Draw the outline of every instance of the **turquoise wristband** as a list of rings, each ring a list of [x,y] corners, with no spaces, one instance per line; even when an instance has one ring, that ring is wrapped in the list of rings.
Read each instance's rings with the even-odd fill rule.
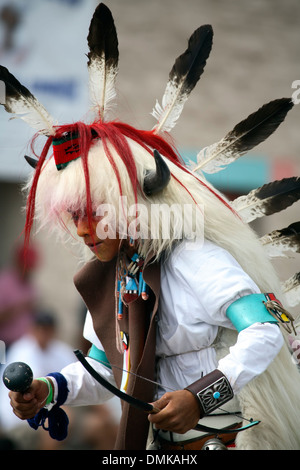
[[[87,356],[101,363],[110,369],[111,369],[111,367],[108,360],[106,355],[104,351],[99,349],[94,345],[93,344]]]
[[[265,294],[251,294],[240,298],[231,304],[226,311],[226,315],[232,323],[237,330],[239,332],[247,328],[255,323],[278,323],[278,321],[267,309],[264,304],[267,300]]]

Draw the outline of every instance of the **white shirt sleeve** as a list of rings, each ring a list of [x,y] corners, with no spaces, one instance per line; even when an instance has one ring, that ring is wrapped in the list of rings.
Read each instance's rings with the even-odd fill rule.
[[[174,269],[182,284],[193,293],[195,301],[194,305],[200,306],[193,314],[198,321],[213,325],[235,329],[226,315],[226,310],[230,304],[242,296],[260,292],[258,287],[237,262],[227,251],[206,240],[201,250],[186,250],[179,252],[174,260]],[[236,344],[231,348],[228,355],[218,362],[217,367],[229,380],[234,392],[237,393],[252,379],[266,370],[281,348],[284,342],[282,334],[278,325],[267,323],[255,323],[239,333]]]
[[[69,392],[65,405],[71,405],[80,406],[101,404],[115,396],[96,381],[84,368],[80,362],[75,363],[71,364],[61,370],[61,374],[66,378]],[[110,383],[115,386],[116,386],[114,378],[111,370],[92,358],[86,358],[93,368],[98,372]]]
[[[234,393],[238,393],[252,379],[264,372],[279,352],[283,345],[284,340],[278,325],[269,323],[255,323],[239,333],[236,344],[230,348],[230,353],[219,361],[217,368],[226,376],[230,383]]]

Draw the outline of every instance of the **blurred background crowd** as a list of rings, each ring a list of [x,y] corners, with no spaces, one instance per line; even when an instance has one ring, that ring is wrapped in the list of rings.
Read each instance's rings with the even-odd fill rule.
[[[106,4],[112,11],[119,35],[120,67],[118,82],[120,119],[137,127],[149,129],[155,124],[150,114],[157,100],[161,100],[170,70],[176,57],[185,49],[189,35],[201,24],[212,24],[214,31],[214,45],[203,76],[191,96],[172,135],[185,159],[193,161],[201,148],[219,140],[240,121],[268,101],[294,94],[293,83],[300,79],[300,4],[298,0],[184,0],[106,0]],[[26,277],[22,264],[22,233],[24,222],[24,203],[22,187],[31,170],[23,157],[30,152],[29,143],[33,133],[22,120],[12,120],[1,106],[0,115],[0,331],[2,371],[7,363],[20,360],[29,363],[36,377],[59,370],[74,359],[73,349],[88,350],[89,345],[82,337],[85,308],[73,284],[73,276],[80,267],[79,257],[73,246],[62,246],[47,234],[47,226],[34,236],[28,255]],[[44,105],[60,124],[85,118],[88,107],[88,95],[86,62],[88,26],[98,0],[0,0],[0,64],[8,68]],[[69,437],[62,444],[49,439],[46,432],[34,431],[12,415],[6,389],[0,381],[0,449],[112,449],[119,417],[119,403],[114,400],[112,404],[68,410],[70,421]],[[277,132],[253,152],[210,179],[222,191],[232,198],[276,179],[299,175],[300,164],[299,145],[300,107],[296,105]],[[298,221],[300,207],[298,202],[287,211],[256,222],[254,227],[260,235]],[[283,281],[299,270],[299,259],[274,261]]]

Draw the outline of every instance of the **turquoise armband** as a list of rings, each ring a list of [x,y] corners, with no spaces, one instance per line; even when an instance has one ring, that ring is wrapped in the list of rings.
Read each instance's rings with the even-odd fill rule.
[[[94,345],[93,344],[87,356],[101,363],[107,367],[111,369],[111,367],[108,360],[106,355],[104,351],[99,349]]]
[[[278,323],[278,321],[267,309],[264,303],[268,301],[268,294],[250,294],[242,297],[232,303],[228,308],[226,312],[226,315],[232,323],[237,330],[239,332],[256,323]]]

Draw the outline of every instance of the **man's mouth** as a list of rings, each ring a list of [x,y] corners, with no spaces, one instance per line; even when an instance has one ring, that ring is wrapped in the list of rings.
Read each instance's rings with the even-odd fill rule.
[[[100,242],[94,243],[91,242],[85,243],[88,248],[93,251],[97,250],[97,249],[102,243],[102,241],[98,241]]]

